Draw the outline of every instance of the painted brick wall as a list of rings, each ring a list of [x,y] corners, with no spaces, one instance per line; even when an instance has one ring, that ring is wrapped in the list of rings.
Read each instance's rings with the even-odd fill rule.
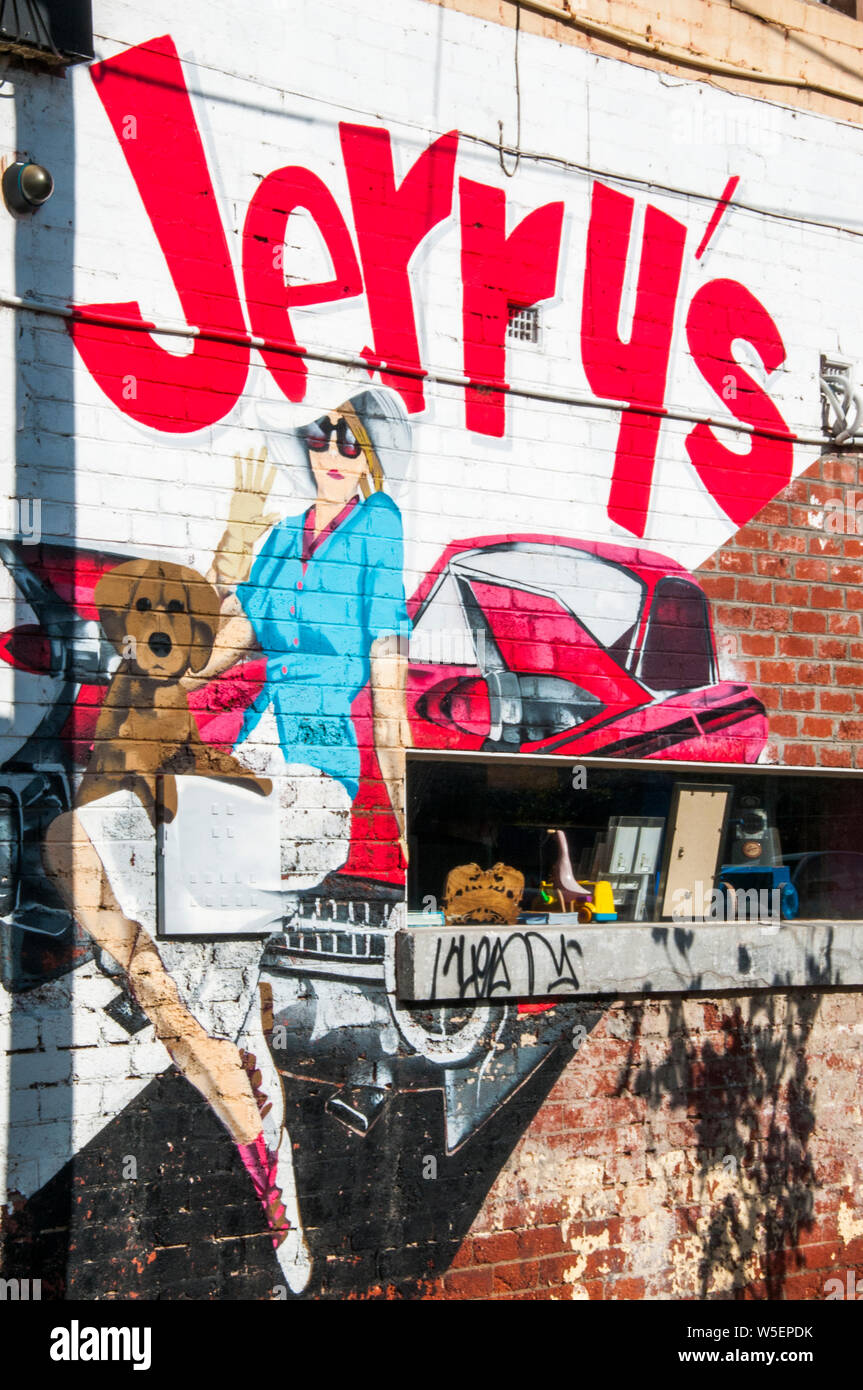
[[[312,1237],[329,1242],[325,1276],[313,1288],[319,1298],[546,1299],[824,1299],[837,1290],[827,1280],[863,1276],[860,997],[835,991],[794,991],[787,994],[613,1003],[571,1061],[513,1103],[525,1130],[514,1147],[504,1128],[492,1123],[480,1155],[440,1162],[435,1177],[422,1177],[423,1151],[432,1145],[433,1111],[425,1109],[420,1127],[387,1122],[387,1132],[346,1146],[321,1126],[318,1149],[301,1157]],[[6,1276],[43,1278],[43,1297],[284,1298],[273,1273],[255,1205],[219,1125],[179,1078],[168,1074],[126,1110],[109,1134],[81,1149],[70,1186],[55,1177],[28,1204],[17,1200],[3,1216]],[[477,1163],[500,1169],[462,1238],[456,1232],[476,1197]],[[139,1157],[136,1182],[118,1180],[128,1154]]]
[[[552,44],[553,22],[525,18],[519,45],[522,162],[497,149],[517,137],[513,31],[498,6],[471,15],[417,0],[385,0],[371,30],[361,2],[261,6],[260,27],[237,43],[232,6],[154,4],[104,4],[98,58],[111,61],[170,37],[209,175],[244,316],[257,306],[242,281],[247,213],[272,170],[299,165],[326,187],[354,247],[372,169],[361,166],[352,198],[337,122],[370,125],[392,153],[395,185],[448,130],[460,131],[448,211],[409,264],[422,367],[451,379],[425,382],[425,407],[411,414],[412,459],[402,509],[405,595],[415,593],[453,542],[527,534],[662,556],[697,575],[710,599],[723,679],[749,683],[768,711],[764,762],[856,770],[863,736],[863,538],[827,530],[828,501],[856,496],[859,464],[850,454],[820,460],[819,354],[863,358],[863,317],[856,237],[843,229],[863,142],[837,98],[790,97],[818,116],[610,59],[602,47]],[[377,995],[345,977],[323,1006],[299,971],[283,1013],[294,1052],[286,1099],[287,1143],[313,1263],[307,1298],[824,1298],[829,1277],[861,1269],[861,997],[832,990],[558,1006],[548,1014],[516,1018],[515,1055],[546,1039],[548,1055],[455,1152],[445,1148],[443,1081],[394,1081],[389,1061],[415,1063],[419,1013],[388,1002],[382,966]],[[151,1017],[123,1022],[122,973],[104,973],[81,929],[57,947],[3,934],[2,1049],[2,1275],[41,1279],[46,1297],[286,1298],[245,1143],[176,1069]],[[295,308],[296,340],[336,360],[311,362],[305,401],[289,400],[251,342],[249,378],[208,428],[189,431],[180,415],[134,419],[135,374],[109,396],[129,344],[116,345],[100,384],[61,318],[2,308],[3,452],[7,497],[39,497],[45,542],[84,553],[79,637],[98,643],[95,571],[142,558],[208,571],[231,505],[235,457],[268,444],[278,472],[268,507],[295,518],[314,495],[296,430],[381,378],[367,294]],[[138,126],[112,129],[96,82],[82,69],[62,83],[23,72],[2,112],[2,154],[43,158],[59,178],[56,199],[27,224],[0,216],[1,290],[53,306],[139,302],[145,318],[182,323],[176,288],[133,176],[128,141],[148,142],[146,103]],[[563,207],[560,265],[542,298],[540,345],[508,343],[502,431],[467,428],[464,369],[496,317],[465,304],[462,209],[479,185],[500,238],[539,209]],[[281,872],[300,888],[343,866],[353,832],[355,871],[376,885],[351,903],[375,936],[387,923],[401,864],[392,805],[366,765],[357,796],[298,760],[283,785]],[[41,774],[30,841],[40,885],[39,844],[83,772],[105,688],[77,679],[71,735],[18,768],[15,759],[56,695],[48,670],[3,660],[0,753],[16,793]],[[167,974],[208,1036],[261,1051],[274,1034],[256,1003],[263,944],[253,939],[158,942]],[[620,448],[621,415],[656,369],[625,355],[645,217],[681,245],[680,282],[635,313],[648,342],[668,336],[657,452]],[[608,394],[585,369],[592,336],[581,320],[591,211],[599,187],[635,229],[604,274],[624,301],[602,343],[621,381],[616,408],[581,408],[578,396]],[[121,823],[123,909],[155,932],[155,838],[134,805]],[[779,449],[747,455],[720,423],[693,459],[695,416],[735,424],[737,394],[779,413]],[[328,258],[307,224],[284,244],[297,283],[326,280]],[[232,745],[240,729],[237,690],[219,689],[193,706]],[[36,617],[3,568],[4,634],[23,626],[31,658]],[[364,1132],[361,1110],[332,1107],[337,1089],[380,1092],[381,1116]],[[377,754],[368,703],[354,711],[362,756]],[[813,8],[812,25],[853,44],[846,20]],[[678,43],[690,22],[677,5],[664,19],[663,37]],[[757,348],[736,354],[738,321],[732,291]],[[765,68],[778,58],[775,33],[757,27]],[[710,5],[712,24],[745,23],[724,5]],[[548,253],[548,235],[528,245],[528,268]],[[728,339],[692,347],[716,323]],[[723,750],[702,746],[695,756],[720,766]],[[13,945],[36,978],[16,977]],[[270,727],[259,773],[280,741]],[[147,367],[165,372],[161,342]]]

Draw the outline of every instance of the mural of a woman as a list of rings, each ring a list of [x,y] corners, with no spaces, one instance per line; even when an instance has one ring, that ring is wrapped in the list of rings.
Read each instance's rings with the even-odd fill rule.
[[[405,691],[407,660],[400,643],[409,630],[404,588],[402,518],[391,494],[403,479],[409,458],[410,428],[401,403],[391,393],[369,387],[297,431],[314,485],[314,500],[306,511],[281,520],[264,509],[276,475],[263,450],[257,459],[236,460],[236,477],[227,526],[207,577],[222,596],[222,622],[209,664],[192,683],[204,682],[232,668],[245,654],[260,649],[266,657],[266,679],[236,738],[235,754],[247,767],[272,779],[281,808],[282,877],[296,884],[295,831],[341,801],[350,807],[359,789],[361,759],[351,705],[365,686],[370,686],[374,752],[397,825],[403,858],[407,861],[404,819],[404,751],[410,740]],[[250,1017],[246,1035],[254,1039],[258,1087],[269,1103],[268,1123],[276,1133],[285,1133],[281,1080],[259,1023]],[[367,1007],[354,987],[323,981],[316,988],[328,1001],[323,1013],[344,1025]],[[291,811],[299,785],[304,784],[299,818]],[[282,1190],[291,1185],[288,1173],[278,1176]]]
[[[227,669],[258,645],[267,658],[266,681],[244,721],[236,746],[239,758],[258,767],[266,720],[275,720],[279,757],[266,761],[267,774],[281,779],[298,768],[339,782],[352,802],[359,787],[360,755],[350,705],[367,683],[371,687],[374,749],[398,828],[405,858],[403,799],[404,749],[410,741],[405,698],[406,659],[398,641],[409,629],[404,590],[402,519],[389,490],[404,474],[411,430],[397,397],[368,388],[299,430],[315,486],[315,499],[307,511],[280,521],[264,509],[276,472],[261,459],[236,464],[236,484],[227,527],[208,576],[223,596],[221,629],[209,664],[197,680],[207,680]],[[254,548],[268,531],[258,555],[252,560]]]
[[[359,787],[360,755],[350,704],[367,683],[371,686],[375,751],[404,846],[403,779],[408,727],[405,704],[406,662],[397,639],[407,631],[400,512],[385,490],[384,459],[390,467],[390,485],[403,474],[410,434],[403,411],[387,393],[368,389],[303,428],[301,436],[317,494],[307,513],[282,519],[263,510],[276,473],[262,458],[238,461],[228,524],[206,582],[196,573],[156,562],[135,561],[109,572],[104,583],[124,594],[107,602],[102,625],[115,613],[118,634],[129,631],[128,609],[179,622],[179,578],[193,615],[212,599],[209,636],[219,623],[206,664],[166,673],[153,709],[168,698],[176,718],[185,711],[188,746],[200,747],[182,694],[232,667],[248,652],[260,648],[267,658],[266,681],[245,719],[237,744],[237,760],[203,748],[204,766],[172,766],[160,752],[151,770],[197,772],[244,782],[244,769],[264,757],[284,792],[297,772],[328,785],[352,801]],[[291,1290],[301,1292],[310,1278],[311,1260],[302,1229],[280,1079],[262,1033],[260,1012],[253,1004],[242,1035],[255,1051],[241,1051],[232,1039],[206,1028],[189,1005],[155,943],[154,914],[122,907],[103,859],[108,841],[129,836],[128,816],[150,823],[139,802],[142,761],[151,744],[130,734],[135,699],[121,694],[105,700],[105,731],[98,730],[93,758],[121,755],[122,770],[101,778],[88,768],[73,811],[56,818],[45,836],[45,864],[92,940],[122,968],[133,995],[181,1073],[199,1090],[228,1128],[262,1203],[279,1265]],[[122,682],[147,686],[134,657],[121,666]],[[266,778],[245,777],[263,795],[270,790]],[[137,711],[149,731],[158,711]],[[145,581],[154,592],[142,597]]]

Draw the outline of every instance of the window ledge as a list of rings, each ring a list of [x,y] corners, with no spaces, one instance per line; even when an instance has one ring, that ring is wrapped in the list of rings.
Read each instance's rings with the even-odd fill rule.
[[[583,996],[706,993],[722,991],[782,990],[793,987],[863,987],[863,921],[795,920],[781,923],[746,921],[695,921],[661,923],[621,922],[584,924],[446,927],[435,924],[400,928],[396,941],[397,997],[408,1002],[485,1001],[512,998],[523,1000]]]

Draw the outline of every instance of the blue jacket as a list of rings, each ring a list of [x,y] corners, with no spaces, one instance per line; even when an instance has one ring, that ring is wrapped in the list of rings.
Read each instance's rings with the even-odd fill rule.
[[[341,781],[353,800],[359,785],[360,756],[350,706],[370,678],[370,648],[376,637],[408,631],[403,575],[403,541],[401,515],[393,500],[378,491],[359,503],[313,552],[305,567],[302,558],[305,514],[288,517],[271,531],[254,563],[249,579],[236,593],[267,659],[266,683],[247,714],[237,743],[247,739],[270,702],[274,708],[282,751],[287,762],[308,764]]]

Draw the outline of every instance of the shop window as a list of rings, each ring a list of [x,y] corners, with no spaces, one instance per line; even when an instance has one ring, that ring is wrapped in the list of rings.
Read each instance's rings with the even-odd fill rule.
[[[618,921],[667,922],[679,918],[766,917],[776,921],[863,920],[863,807],[858,776],[755,767],[591,760],[576,764],[560,758],[445,756],[414,752],[408,759],[407,799],[410,848],[408,909],[420,913],[438,909],[449,872],[471,862],[486,870],[502,862],[525,876],[521,911],[533,920],[574,909],[572,902],[562,903],[553,886],[564,839],[573,876],[581,885],[610,884]]]

